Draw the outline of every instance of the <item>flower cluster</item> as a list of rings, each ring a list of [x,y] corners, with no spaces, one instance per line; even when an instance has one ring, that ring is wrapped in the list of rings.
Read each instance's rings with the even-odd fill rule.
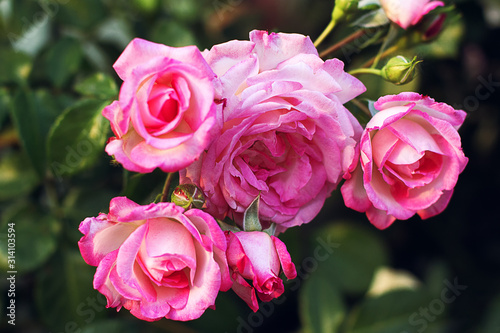
[[[97,267],[93,286],[107,297],[108,307],[125,308],[138,318],[150,321],[166,318],[177,320],[195,320],[208,308],[214,308],[218,292],[231,289],[255,311],[259,308],[258,300],[269,301],[285,292],[282,277],[293,279],[297,274],[285,244],[275,236],[287,229],[312,221],[333,191],[340,187],[346,206],[367,214],[369,221],[379,229],[385,229],[397,219],[408,219],[416,213],[423,219],[439,214],[448,204],[459,175],[467,163],[457,131],[465,119],[465,113],[425,96],[410,92],[380,97],[372,109],[373,117],[364,127],[344,105],[364,92],[366,88],[360,80],[345,72],[343,62],[337,59],[322,60],[308,36],[252,30],[248,41],[230,41],[201,52],[194,46],[175,48],[134,38],[113,66],[123,82],[118,99],[103,110],[115,135],[106,146],[106,152],[128,170],[143,173],[159,168],[165,172],[179,172],[179,184],[171,201],[139,205],[124,197],[113,198],[108,213],[85,219],[79,227],[84,235],[78,244],[85,262]],[[442,3],[434,1],[419,6],[412,16],[392,18],[398,11],[388,10],[388,16],[404,28],[419,21],[424,14]],[[407,79],[413,63],[403,68],[398,62],[397,70]],[[394,1],[382,1],[382,6],[394,8]]]

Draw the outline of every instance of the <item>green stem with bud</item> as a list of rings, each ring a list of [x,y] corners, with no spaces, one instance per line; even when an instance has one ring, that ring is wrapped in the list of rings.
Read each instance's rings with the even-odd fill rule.
[[[379,56],[379,60],[385,58],[393,53],[395,53],[398,49],[397,45],[394,45],[385,51]],[[364,68],[371,67],[374,63],[376,57],[374,57],[361,66],[362,67]]]
[[[374,59],[373,63],[371,67],[373,68],[377,67],[378,64],[387,47],[397,36],[398,30],[397,26],[393,23],[391,23],[388,33],[379,51]]]
[[[321,43],[331,32],[335,26],[336,24],[336,22],[332,19],[328,25],[318,38],[316,40],[314,43],[314,47],[318,47]]]
[[[172,180],[175,173],[173,172],[169,172],[165,181],[160,202],[168,202],[169,200],[169,196],[168,196]]]
[[[346,45],[355,40],[361,37],[365,34],[365,30],[361,29],[348,36],[342,40],[323,51],[318,55],[322,58],[332,53]]]
[[[314,47],[318,47],[325,38],[329,35],[338,22],[345,21],[348,15],[354,12],[358,9],[358,0],[335,0],[334,7],[331,16],[331,21],[314,43]]]
[[[381,71],[380,69],[370,68],[359,68],[349,71],[348,73],[352,75],[365,74],[371,74],[381,76]]]

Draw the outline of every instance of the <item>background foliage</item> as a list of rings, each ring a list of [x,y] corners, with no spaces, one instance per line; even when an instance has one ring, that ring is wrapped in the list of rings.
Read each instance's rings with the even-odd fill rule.
[[[285,241],[299,272],[297,279],[285,283],[286,293],[279,299],[262,306],[256,315],[231,292],[221,293],[217,301],[217,311],[208,310],[199,320],[187,323],[164,320],[152,323],[139,321],[127,312],[104,308],[104,298],[91,288],[95,268],[84,264],[76,244],[81,236],[77,229],[83,218],[107,211],[110,198],[123,194],[140,203],[150,203],[160,191],[164,176],[160,171],[144,175],[130,173],[113,164],[103,149],[110,132],[109,124],[100,114],[103,107],[116,97],[120,83],[111,66],[131,39],[136,36],[173,46],[196,44],[202,49],[232,39],[247,39],[249,31],[256,28],[318,36],[329,21],[333,0],[132,0],[0,0],[0,266],[3,277],[7,270],[7,223],[16,223],[16,326],[7,325],[8,283],[4,277],[0,282],[1,331],[38,332],[271,332],[348,332],[352,333],[453,332],[500,332],[500,229],[498,214],[500,179],[499,113],[500,63],[500,5],[495,1],[455,1],[459,15],[453,15],[438,41],[402,53],[426,59],[419,67],[419,76],[410,86],[396,87],[367,76],[360,77],[369,88],[364,97],[375,99],[382,95],[403,90],[414,90],[467,111],[469,115],[461,131],[464,150],[470,161],[460,178],[450,205],[443,214],[426,221],[416,218],[397,222],[385,231],[376,230],[364,216],[344,207],[338,191],[329,199],[320,215],[308,225],[291,229],[279,237]],[[345,61],[347,68],[358,65],[368,59],[355,47],[346,47],[334,55]],[[342,37],[335,34],[323,43],[325,48]]]

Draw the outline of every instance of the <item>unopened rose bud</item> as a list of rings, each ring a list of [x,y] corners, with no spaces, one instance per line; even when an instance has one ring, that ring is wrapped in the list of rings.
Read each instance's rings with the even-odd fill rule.
[[[424,16],[437,7],[444,6],[443,1],[417,0],[380,0],[381,5],[388,18],[402,28],[405,29],[417,24]]]
[[[417,64],[422,62],[415,57],[410,61],[402,56],[396,56],[389,60],[387,64],[381,69],[381,74],[384,79],[397,85],[403,85],[408,83],[412,81],[415,75],[415,68]]]
[[[205,202],[205,196],[199,188],[193,184],[181,184],[175,188],[173,192],[171,197],[171,201],[175,204],[185,209],[189,209],[192,205],[195,208],[201,209]]]
[[[332,13],[332,18],[334,21],[338,21],[342,20],[345,16],[354,12],[358,9],[358,5],[359,1],[357,0],[336,0],[335,3],[334,9]]]

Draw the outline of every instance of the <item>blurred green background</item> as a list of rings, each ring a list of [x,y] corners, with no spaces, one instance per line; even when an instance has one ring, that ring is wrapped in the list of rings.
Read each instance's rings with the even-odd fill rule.
[[[85,217],[108,211],[109,199],[123,194],[140,203],[150,203],[161,190],[164,175],[158,171],[145,175],[132,174],[113,164],[102,148],[111,133],[108,122],[100,116],[101,109],[116,97],[120,83],[111,66],[132,38],[139,37],[173,46],[196,44],[201,50],[231,39],[248,39],[248,32],[253,29],[301,33],[316,38],[329,21],[334,0],[32,0],[0,0],[0,269],[0,331],[5,332],[99,333],[154,332],[341,332],[349,333],[500,332],[500,221],[498,211],[500,204],[500,152],[499,139],[500,117],[500,1],[455,1],[456,8],[448,17],[445,28],[438,39],[429,44],[400,51],[407,55],[416,54],[425,61],[420,65],[417,79],[407,86],[396,87],[369,76],[360,77],[369,89],[363,97],[375,99],[384,94],[407,90],[416,91],[469,112],[461,131],[464,150],[470,161],[460,179],[446,212],[423,222],[418,218],[398,222],[383,232],[374,228],[363,215],[345,208],[338,191],[333,194],[318,217],[307,225],[289,230],[279,237],[286,243],[299,273],[297,279],[285,283],[285,294],[254,313],[231,291],[218,295],[216,311],[209,310],[198,320],[186,323],[165,320],[149,323],[138,320],[125,310],[105,309],[103,296],[91,288],[95,268],[84,264],[78,250],[79,224]],[[15,223],[16,244],[15,327],[8,324],[9,292],[7,238],[9,223]],[[333,55],[345,61],[347,68],[354,68],[374,55],[376,47],[345,47]],[[320,46],[320,51],[344,37],[335,33]],[[356,28],[340,27],[351,33]]]

